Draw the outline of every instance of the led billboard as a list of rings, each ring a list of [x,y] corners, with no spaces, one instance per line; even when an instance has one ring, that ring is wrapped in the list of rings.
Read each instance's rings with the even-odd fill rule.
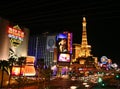
[[[67,35],[65,34],[60,33],[62,34],[57,35],[57,44],[58,52],[61,53],[69,51],[67,49]]]
[[[61,52],[58,56],[58,62],[70,62],[70,58],[71,60],[70,55],[71,54],[62,53]]]
[[[56,41],[57,39],[56,43],[57,41],[56,45],[58,49],[58,53],[68,53],[72,54],[72,33],[66,32],[62,33],[61,33],[57,35],[57,38]]]

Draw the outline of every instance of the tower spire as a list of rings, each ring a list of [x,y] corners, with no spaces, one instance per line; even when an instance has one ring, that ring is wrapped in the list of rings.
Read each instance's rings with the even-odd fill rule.
[[[83,28],[82,37],[82,44],[81,42],[82,47],[86,48],[87,44],[88,46],[87,37],[86,26],[87,22],[86,24],[86,19],[87,18],[83,17],[83,21],[82,24]]]

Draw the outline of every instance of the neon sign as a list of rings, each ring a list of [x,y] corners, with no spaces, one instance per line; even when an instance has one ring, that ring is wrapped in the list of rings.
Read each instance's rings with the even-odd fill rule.
[[[68,50],[71,54],[72,52],[72,33],[68,33]]]
[[[16,29],[14,28],[8,27],[8,37],[15,39],[17,39],[23,41],[24,36],[24,32],[20,29]]]
[[[6,32],[8,32],[8,36],[10,39],[11,44],[16,47],[20,45],[23,40],[24,36],[24,32],[22,31],[18,25],[14,26],[12,29],[12,27],[8,27],[8,31]]]

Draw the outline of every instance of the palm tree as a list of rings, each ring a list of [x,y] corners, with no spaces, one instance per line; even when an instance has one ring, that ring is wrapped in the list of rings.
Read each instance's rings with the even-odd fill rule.
[[[0,69],[2,70],[1,81],[0,88],[4,87],[3,86],[3,84],[4,72],[7,72],[8,74],[9,65],[8,61],[4,60],[1,60],[0,63]]]
[[[52,73],[51,67],[47,67],[49,68],[44,69],[44,72],[45,82],[48,82],[48,86],[49,88],[50,80]]]
[[[9,76],[8,87],[10,86],[11,75],[13,66],[15,64],[16,60],[17,59],[12,57],[8,59],[10,72],[9,71]]]
[[[25,58],[26,60],[26,57],[19,57],[17,63],[16,63],[20,68],[20,72],[19,77],[17,81],[19,82],[18,89],[20,85],[21,87],[21,83],[23,87],[25,82],[24,80],[23,82],[23,78],[22,80],[21,75],[23,75],[22,72],[22,68],[25,64],[26,62]]]
[[[41,59],[37,59],[35,66],[35,67],[37,74],[36,75],[38,79],[38,85],[39,87],[40,78],[42,82],[43,80],[44,82],[43,78],[44,78],[43,74],[44,68],[44,59],[42,57]]]
[[[26,57],[19,57],[18,60],[17,64],[20,66],[20,76],[21,74],[21,73],[23,65],[25,65],[26,61],[26,59],[25,61]]]

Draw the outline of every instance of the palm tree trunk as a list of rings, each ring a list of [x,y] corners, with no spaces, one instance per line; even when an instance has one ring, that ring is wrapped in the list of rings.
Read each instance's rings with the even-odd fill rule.
[[[8,88],[10,85],[11,75],[12,71],[12,67],[10,67],[10,72],[8,84]]]
[[[1,78],[2,76],[0,87],[1,89],[3,86],[3,80],[4,74],[4,70],[2,68],[2,73]]]

